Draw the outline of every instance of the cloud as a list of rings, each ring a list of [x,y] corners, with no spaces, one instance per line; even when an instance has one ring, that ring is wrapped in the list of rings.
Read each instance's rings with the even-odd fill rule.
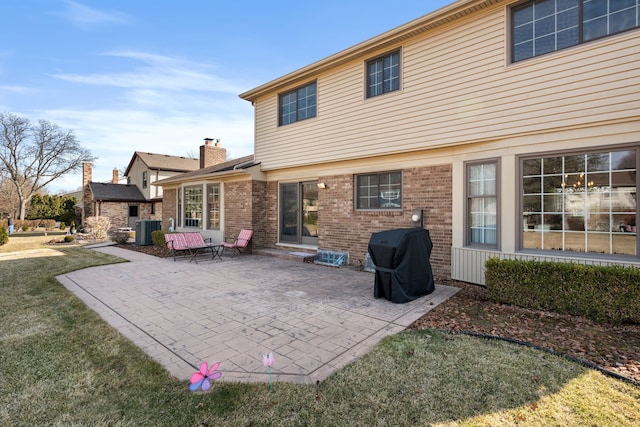
[[[84,87],[89,85],[104,89],[89,102],[85,101],[82,108],[77,108],[79,101],[67,98],[68,106],[42,110],[37,114],[65,128],[74,130],[81,145],[98,157],[93,166],[93,179],[98,182],[111,180],[113,167],[125,168],[135,151],[140,151],[181,156],[197,153],[205,137],[219,139],[231,158],[253,153],[253,106],[237,96],[251,84],[242,84],[215,74],[218,69],[214,65],[138,51],[116,51],[102,54],[111,61],[126,58],[129,68],[114,73],[86,74],[57,74],[53,77],[72,85],[68,93],[91,93],[93,89]],[[81,176],[72,174],[48,187],[50,191],[72,190],[81,184]]]
[[[53,75],[56,79],[82,84],[108,86],[124,88],[149,89],[157,89],[165,91],[192,90],[202,92],[224,92],[236,95],[242,92],[246,87],[216,76],[209,72],[215,67],[205,64],[141,52],[124,51],[104,53],[105,56],[133,59],[144,64],[131,71],[119,73],[95,74],[84,75],[63,73]]]
[[[127,24],[132,21],[132,18],[128,15],[124,13],[115,11],[103,11],[86,6],[78,2],[70,0],[65,0],[66,10],[55,14],[68,20],[75,25],[82,28],[87,28],[101,24]]]
[[[33,89],[25,86],[13,85],[6,86],[4,85],[0,85],[0,91],[16,93],[27,93],[33,91]]]

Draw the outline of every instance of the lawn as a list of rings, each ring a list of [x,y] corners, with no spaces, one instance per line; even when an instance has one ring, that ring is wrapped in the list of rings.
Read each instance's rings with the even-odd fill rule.
[[[402,426],[425,425],[628,426],[640,424],[640,389],[559,357],[522,346],[431,330],[407,331],[383,340],[372,352],[338,372],[319,385],[300,385],[276,383],[270,392],[265,371],[265,384],[249,384],[216,382],[208,393],[188,391],[188,382],[175,380],[159,365],[103,321],[55,280],[55,276],[72,270],[122,261],[116,258],[75,245],[41,245],[47,239],[31,236],[32,242],[12,236],[10,242],[0,248],[0,425],[221,426]],[[15,249],[40,249],[16,254]]]

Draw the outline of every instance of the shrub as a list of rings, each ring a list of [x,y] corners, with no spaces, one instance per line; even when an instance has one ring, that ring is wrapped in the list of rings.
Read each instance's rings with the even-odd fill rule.
[[[115,232],[111,237],[111,240],[119,244],[126,244],[130,236],[130,233],[126,231],[117,231],[119,232]]]
[[[66,235],[64,238],[64,242],[69,243],[74,241],[75,239],[76,238],[72,235]]]
[[[60,222],[60,226],[59,229],[63,231],[66,229],[66,225],[65,222]]]
[[[485,280],[489,296],[495,301],[530,308],[553,311],[558,313],[582,316],[595,321],[617,324],[632,323],[640,324],[640,269],[617,266],[597,266],[566,263],[512,260],[501,260],[493,258],[486,262]]]
[[[167,244],[166,243],[164,236],[164,235],[169,232],[165,230],[156,230],[151,232],[151,236],[153,245],[163,247]]]
[[[39,223],[39,227],[42,227],[46,229],[44,230],[52,230],[56,227],[55,226],[56,221],[53,219],[41,219]]]
[[[0,245],[2,245],[8,243],[9,239],[9,236],[8,231],[4,226],[0,226]]]

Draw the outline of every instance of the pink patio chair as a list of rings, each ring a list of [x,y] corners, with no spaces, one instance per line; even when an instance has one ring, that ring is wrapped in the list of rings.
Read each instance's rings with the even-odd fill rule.
[[[231,257],[235,256],[235,249],[239,254],[243,250],[250,252],[249,244],[253,234],[253,230],[242,229],[239,234],[232,242],[226,241],[222,243],[223,247],[223,251],[230,248],[233,252]]]
[[[182,233],[166,233],[164,236],[166,243],[167,248],[173,256],[175,262],[176,260],[176,252],[182,252],[184,256],[189,250],[185,241],[184,234]]]

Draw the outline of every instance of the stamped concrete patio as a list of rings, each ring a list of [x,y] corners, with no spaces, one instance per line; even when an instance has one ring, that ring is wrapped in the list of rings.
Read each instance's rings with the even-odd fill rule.
[[[221,362],[222,381],[268,381],[262,363],[262,353],[273,352],[275,357],[274,380],[301,383],[316,383],[368,352],[384,337],[401,331],[430,310],[456,293],[458,288],[438,285],[433,293],[409,303],[399,304],[373,297],[374,275],[345,268],[335,268],[257,255],[225,256],[220,260],[201,259],[197,265],[180,258],[176,263],[170,258],[163,259],[124,249],[108,246],[94,249],[124,258],[131,262],[91,268],[58,276],[58,280],[110,324],[165,367],[171,374],[180,379],[188,379],[202,361]]]

